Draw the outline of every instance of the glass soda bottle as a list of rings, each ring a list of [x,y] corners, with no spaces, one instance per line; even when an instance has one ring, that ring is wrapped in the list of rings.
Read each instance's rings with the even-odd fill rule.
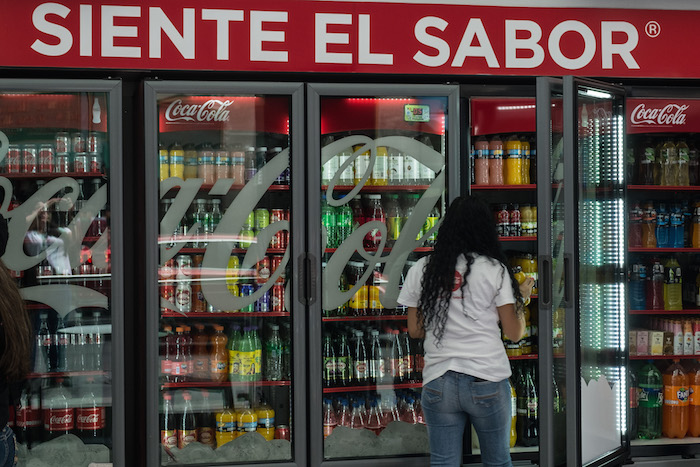
[[[639,395],[638,420],[638,437],[641,439],[654,439],[661,436],[662,403],[663,403],[663,383],[661,374],[650,360],[638,373]]]
[[[664,266],[664,310],[682,310],[682,277],[681,268],[676,258],[674,257],[669,258]]]
[[[364,341],[364,333],[361,331],[356,331],[355,335],[356,337],[355,350],[353,354],[353,378],[357,384],[362,385],[367,383],[369,373],[367,353]],[[354,409],[353,407],[353,418],[354,416]]]
[[[689,409],[689,384],[688,376],[683,368],[680,364],[678,359],[674,359],[673,364],[666,369],[663,375],[663,398],[664,400],[662,412],[662,434],[669,438],[681,438],[685,437],[688,429]]]
[[[326,333],[323,338],[323,374],[323,383],[324,387],[333,387],[336,383],[336,373],[337,365],[335,351],[330,334]]]
[[[338,339],[338,343],[336,357],[336,383],[343,386],[348,386],[352,381],[352,366],[351,355],[346,333],[341,333]]]

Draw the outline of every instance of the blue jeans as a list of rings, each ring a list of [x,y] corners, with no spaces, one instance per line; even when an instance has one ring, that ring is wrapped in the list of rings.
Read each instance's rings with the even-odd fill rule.
[[[0,467],[11,467],[16,465],[15,459],[16,453],[16,449],[14,433],[10,427],[7,424],[0,432]]]
[[[460,466],[462,461],[462,448],[464,432],[468,416],[476,431],[480,444],[482,461],[484,466],[512,467],[509,445],[511,414],[510,386],[507,380],[496,382],[483,381],[466,374],[449,371],[423,387],[421,401],[430,443],[431,466]]]

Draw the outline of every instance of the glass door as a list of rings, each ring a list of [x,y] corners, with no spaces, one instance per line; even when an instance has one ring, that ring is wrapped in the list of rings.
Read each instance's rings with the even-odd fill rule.
[[[450,193],[457,193],[450,178],[460,174],[455,161],[458,147],[457,88],[441,86],[341,86],[309,85],[309,150],[311,165],[309,185],[308,231],[320,233],[309,237],[310,265],[321,281],[310,310],[310,385],[313,404],[310,408],[311,452],[314,465],[333,460],[373,458],[372,466],[400,456],[421,456],[408,463],[424,464],[429,445],[420,405],[422,361],[421,342],[408,337],[405,310],[396,302],[405,272],[421,257],[430,253]]]
[[[580,444],[573,452],[581,452],[577,464],[602,463],[619,459],[628,448],[626,420],[627,403],[626,308],[626,255],[624,121],[624,93],[618,88],[568,77],[564,81],[564,104],[565,152],[564,177],[567,181],[565,203],[567,213],[577,213],[570,226],[575,226],[571,240],[565,228],[565,284],[575,284],[573,304],[566,309],[566,333],[567,383],[567,416],[572,409],[572,392],[578,397],[576,403],[579,416]],[[575,351],[572,338],[579,347]],[[570,257],[577,261],[566,261]]]
[[[304,235],[293,219],[300,214],[301,195],[294,188],[304,186],[303,160],[295,162],[293,155],[302,154],[297,137],[302,134],[300,85],[291,84],[163,83],[149,82],[145,84],[147,125],[148,191],[147,210],[152,215],[147,238],[150,255],[149,280],[149,464],[175,462],[179,464],[206,463],[234,464],[264,461],[286,461],[305,465],[303,422],[305,392],[302,365],[304,334],[304,309],[294,287],[292,252],[302,252]]]
[[[123,463],[124,412],[123,391],[123,298],[121,232],[122,209],[121,202],[121,84],[116,81],[54,81],[0,81],[0,183],[3,192],[0,213],[8,219],[9,239],[2,261],[19,285],[34,332],[30,372],[21,391],[19,406],[9,408],[20,447],[18,453],[21,463],[33,464],[48,455],[70,465],[91,462]]]

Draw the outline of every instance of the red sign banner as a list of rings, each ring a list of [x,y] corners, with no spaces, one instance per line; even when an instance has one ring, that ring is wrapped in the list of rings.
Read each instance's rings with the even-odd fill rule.
[[[662,99],[650,98],[646,99],[636,98],[628,98],[626,102],[626,125],[628,134],[680,132],[700,132],[700,99]]]
[[[0,51],[0,65],[8,67],[56,67],[158,70],[202,70],[458,75],[564,75],[628,77],[700,77],[700,61],[688,59],[694,55],[695,30],[700,20],[700,11],[508,7],[403,3],[264,0],[203,0],[196,2],[173,0],[167,2],[123,0],[83,1],[0,0],[3,14],[0,18],[4,41]]]

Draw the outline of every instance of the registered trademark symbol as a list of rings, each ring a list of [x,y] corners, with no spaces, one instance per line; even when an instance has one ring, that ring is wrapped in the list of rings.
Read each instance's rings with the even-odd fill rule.
[[[659,36],[661,28],[660,27],[659,23],[655,21],[649,21],[645,26],[645,31],[647,35],[651,38],[655,38],[655,37]]]

